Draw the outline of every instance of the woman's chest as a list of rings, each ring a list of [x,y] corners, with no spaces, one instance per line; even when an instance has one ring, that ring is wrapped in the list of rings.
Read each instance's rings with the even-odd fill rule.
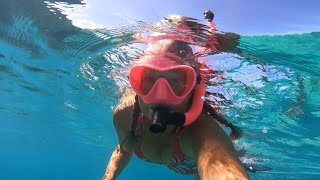
[[[140,139],[137,147],[140,151],[144,158],[151,162],[163,164],[168,165],[170,162],[172,157],[172,153],[174,153],[174,139],[173,137],[163,138],[158,138],[160,137],[155,138],[151,136],[145,136]]]

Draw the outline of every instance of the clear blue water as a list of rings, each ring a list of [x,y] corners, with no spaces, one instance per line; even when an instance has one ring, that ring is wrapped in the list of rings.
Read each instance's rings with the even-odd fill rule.
[[[25,16],[27,7],[20,7],[19,11],[1,11],[0,18],[0,178],[5,180],[26,179],[100,179],[104,173],[107,162],[117,142],[116,134],[112,124],[112,111],[121,96],[119,86],[125,82],[125,76],[120,71],[139,50],[138,48],[124,43],[131,41],[134,27],[122,27],[90,30],[75,27],[63,15],[49,16],[42,2],[37,0],[42,16]],[[255,36],[241,36],[240,44],[241,53],[212,55],[208,57],[211,67],[225,73],[225,79],[216,86],[208,86],[208,92],[220,95],[212,96],[211,100],[217,102],[230,120],[242,128],[245,132],[244,138],[234,143],[238,149],[244,148],[249,151],[241,160],[245,162],[272,167],[271,171],[251,173],[252,179],[320,179],[320,158],[319,154],[320,142],[319,126],[320,122],[320,32],[299,34]],[[192,177],[176,174],[161,166],[147,163],[134,158],[118,179],[192,179]],[[7,2],[1,1],[0,7],[15,7],[14,1]]]

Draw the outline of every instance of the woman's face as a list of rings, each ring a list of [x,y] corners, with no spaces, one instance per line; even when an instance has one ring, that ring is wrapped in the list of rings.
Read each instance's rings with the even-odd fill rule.
[[[191,75],[185,69],[181,68],[181,69],[177,68],[166,71],[157,71],[153,69],[145,69],[142,74],[141,79],[141,89],[143,94],[148,94],[157,80],[160,78],[164,78],[168,83],[176,96],[180,96],[184,93],[186,89],[190,88],[190,84],[188,84],[188,78]],[[183,64],[191,66],[185,60],[181,61],[182,59],[174,53],[167,53],[170,52],[175,52],[174,49],[177,51],[184,50],[186,49],[180,48],[180,44],[173,41],[160,41],[148,50],[154,53],[154,54],[144,56],[140,58],[140,64],[150,64],[150,66],[159,66],[161,67],[165,65],[164,63],[168,63],[174,65],[181,65]],[[139,96],[139,102],[141,109],[142,113],[149,119],[151,119],[153,114],[153,109],[160,106],[165,106],[169,108],[173,112],[186,112],[188,105],[192,92],[192,90],[180,104],[146,104]],[[166,61],[159,60],[159,57],[165,57]]]

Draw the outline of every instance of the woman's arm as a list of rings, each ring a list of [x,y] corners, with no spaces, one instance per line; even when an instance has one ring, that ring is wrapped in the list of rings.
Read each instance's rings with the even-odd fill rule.
[[[201,179],[217,179],[221,180],[226,179],[249,179],[247,172],[238,158],[230,138],[226,134],[214,119],[206,115],[202,115],[200,120],[191,125],[189,134],[192,144],[192,148],[197,159],[198,169],[199,175]]]
[[[131,159],[133,155],[133,152],[127,152],[122,149],[120,145],[117,145],[117,146],[112,154],[105,173],[102,179],[105,180],[111,180],[116,179],[116,178],[122,171],[126,166]]]
[[[239,34],[228,32],[224,32],[226,33],[216,33],[215,36],[217,38],[218,44],[215,45],[218,50],[218,51],[223,52],[229,52],[240,53],[240,49],[237,47],[241,44],[240,43],[239,41],[241,36]]]
[[[131,159],[133,155],[134,152],[135,140],[130,134],[130,130],[132,119],[132,104],[134,103],[131,99],[127,99],[122,102],[116,109],[114,113],[113,120],[114,125],[118,135],[119,141],[119,143],[112,154],[105,173],[103,177],[103,180],[111,180],[116,179]]]

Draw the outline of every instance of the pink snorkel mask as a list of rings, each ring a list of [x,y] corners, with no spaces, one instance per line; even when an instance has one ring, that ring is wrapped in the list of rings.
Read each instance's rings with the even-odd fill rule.
[[[190,66],[182,65],[178,65],[170,67],[153,67],[146,65],[142,65],[140,66],[135,66],[131,69],[129,77],[130,82],[132,86],[135,91],[142,99],[146,104],[180,104],[192,90],[194,88],[196,81],[196,74],[194,70]],[[176,77],[166,77],[167,73],[168,74]]]
[[[142,63],[144,65],[137,65],[131,68],[129,75],[129,80],[132,87],[139,97],[140,96],[144,103],[149,104],[166,105],[176,105],[182,103],[183,101],[191,92],[194,89],[193,99],[191,108],[184,115],[184,121],[183,125],[185,126],[190,124],[197,119],[201,112],[203,107],[203,102],[202,97],[205,93],[205,87],[203,78],[202,77],[200,83],[197,84],[197,75],[195,71],[192,67],[185,65],[180,65],[170,59],[166,58],[152,58]]]

